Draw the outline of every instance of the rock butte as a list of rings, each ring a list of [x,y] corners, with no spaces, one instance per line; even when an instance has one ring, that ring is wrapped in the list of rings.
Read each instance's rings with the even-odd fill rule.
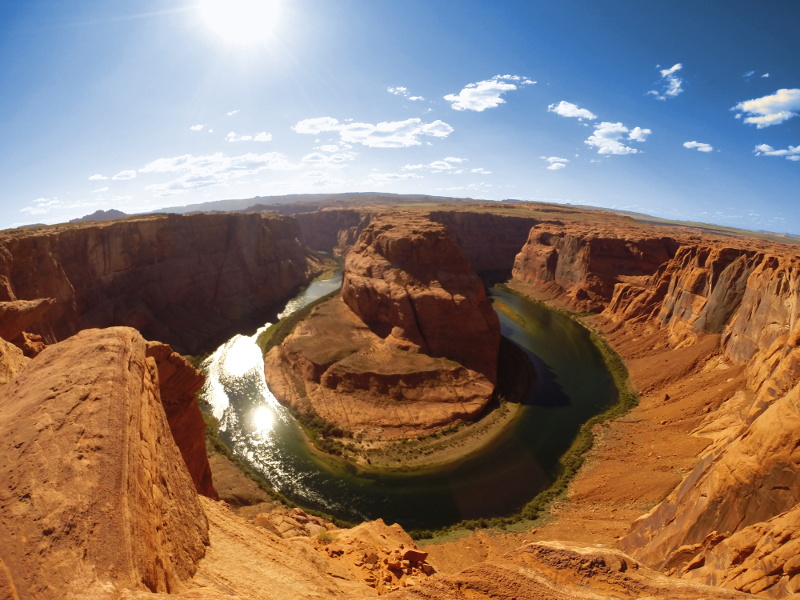
[[[379,217],[366,226],[346,256],[341,295],[318,307],[284,342],[267,353],[265,374],[271,389],[279,400],[304,412],[312,410],[319,416],[364,439],[408,438],[439,430],[481,414],[491,398],[496,378],[500,332],[499,321],[486,295],[483,284],[458,246],[450,238],[445,227],[414,214],[394,215],[391,219]]]
[[[346,252],[388,208],[328,209],[291,217],[228,214],[152,217],[0,233],[0,583],[0,598],[144,598],[170,595],[182,598],[360,598],[390,592],[390,596],[424,598],[692,598],[787,597],[800,591],[800,438],[800,361],[800,280],[797,247],[753,238],[716,236],[693,229],[642,225],[629,218],[565,207],[518,203],[466,204],[416,211],[444,227],[478,270],[513,270],[513,287],[558,306],[597,313],[586,321],[603,332],[628,362],[643,401],[630,415],[596,431],[596,445],[569,491],[570,502],[554,505],[555,522],[520,535],[486,536],[417,549],[401,529],[376,522],[343,531],[303,513],[281,508],[248,520],[212,498],[217,490],[209,480],[194,394],[198,374],[164,343],[186,351],[229,333],[233,324],[267,311],[310,278],[317,267],[301,237],[314,247]],[[395,347],[415,341],[397,334]]]

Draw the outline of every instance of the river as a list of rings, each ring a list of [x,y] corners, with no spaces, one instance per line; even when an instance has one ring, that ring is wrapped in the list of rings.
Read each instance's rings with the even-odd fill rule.
[[[519,511],[531,498],[550,485],[558,471],[558,459],[569,448],[582,423],[617,401],[617,389],[587,331],[572,319],[495,287],[490,290],[491,297],[508,305],[526,325],[522,325],[499,312],[502,334],[523,349],[535,366],[537,382],[525,401],[518,419],[478,453],[434,470],[412,473],[364,473],[342,460],[323,458],[310,450],[300,429],[287,410],[272,396],[264,379],[262,354],[253,337],[235,335],[204,362],[203,369],[208,380],[201,394],[219,422],[221,440],[278,491],[305,508],[316,509],[351,522],[382,518],[388,523],[399,522],[406,530],[438,528],[466,519],[507,515]],[[315,282],[286,306],[279,319],[339,287],[342,275],[329,280]]]

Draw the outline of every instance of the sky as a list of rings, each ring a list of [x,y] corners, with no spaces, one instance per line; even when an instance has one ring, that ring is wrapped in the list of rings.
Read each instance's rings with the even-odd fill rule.
[[[112,207],[130,214],[214,200],[287,194],[368,191],[422,194],[495,200],[520,199],[605,207],[750,229],[800,234],[800,0],[519,0],[80,0],[0,0],[0,229],[35,223],[56,223]]]

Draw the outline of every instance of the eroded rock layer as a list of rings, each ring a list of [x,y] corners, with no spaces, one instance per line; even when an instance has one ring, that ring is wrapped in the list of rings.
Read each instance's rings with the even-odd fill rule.
[[[190,475],[173,440],[160,398],[156,360],[148,358],[146,342],[131,328],[114,328],[105,330],[88,330],[48,348],[29,362],[13,380],[0,387],[0,529],[0,557],[21,598],[90,597],[123,589],[173,592],[183,590],[195,572],[208,544],[208,526]]]
[[[357,243],[347,255],[341,294],[344,301],[362,321],[378,335],[399,348],[411,350],[437,357],[446,357],[482,374],[491,382],[495,383],[500,334],[499,321],[488,300],[483,284],[460,249],[449,236],[445,227],[421,217],[411,215],[374,220],[362,233]]]
[[[557,297],[574,309],[601,312],[601,320],[637,339],[665,335],[671,348],[693,345],[708,334],[719,334],[723,358],[732,364],[745,364],[749,389],[719,406],[708,418],[719,425],[700,428],[697,435],[711,435],[713,440],[699,464],[661,504],[635,524],[620,546],[652,566],[681,573],[696,580],[724,585],[773,597],[800,590],[800,579],[782,552],[776,552],[791,536],[767,544],[771,520],[786,511],[794,511],[800,499],[799,413],[800,349],[800,262],[796,247],[747,239],[716,238],[678,230],[665,237],[661,228],[631,225],[609,229],[571,226],[537,225],[516,260],[514,275],[544,296]],[[731,537],[732,541],[719,550],[740,544],[742,531],[748,531],[748,543],[771,557],[760,563],[761,575],[738,576],[700,568],[707,557],[722,565],[725,560],[708,549]],[[731,559],[729,566],[738,568],[740,557]],[[765,539],[752,540],[762,532]]]
[[[267,312],[299,286],[308,282],[315,268],[301,237],[296,222],[291,217],[225,214],[158,215],[107,222],[0,233],[0,302],[53,298],[55,305],[25,326],[26,331],[42,335],[49,344],[86,328],[124,325],[138,328],[146,338],[161,340],[181,352],[192,354],[213,349],[238,325],[256,318],[264,319]]]
[[[484,376],[453,361],[399,348],[374,333],[337,297],[317,307],[280,345],[270,350],[265,359],[265,373],[270,389],[281,402],[303,412],[313,411],[325,420],[366,439],[388,439],[426,434],[478,415],[491,397],[493,386]]]

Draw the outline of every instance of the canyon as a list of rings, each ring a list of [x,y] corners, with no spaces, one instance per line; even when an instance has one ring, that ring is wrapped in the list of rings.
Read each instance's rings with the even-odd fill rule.
[[[378,593],[411,598],[699,598],[789,597],[800,592],[800,482],[800,322],[800,262],[797,247],[755,237],[720,235],[690,227],[651,225],[606,212],[539,204],[478,202],[429,206],[327,208],[287,217],[262,213],[131,217],[121,220],[0,233],[0,555],[0,598],[145,598],[168,594],[184,598],[371,597]],[[232,510],[219,461],[206,456],[204,425],[195,399],[200,375],[179,354],[206,350],[238,328],[244,331],[322,269],[312,249],[338,252],[350,277],[337,304],[328,306],[334,321],[351,320],[354,346],[379,339],[393,350],[417,355],[422,348],[493,383],[490,357],[431,345],[425,318],[408,321],[409,305],[442,321],[441,300],[455,304],[456,293],[415,304],[437,283],[457,279],[471,323],[486,312],[473,272],[508,274],[512,289],[556,308],[578,312],[584,324],[602,333],[625,361],[641,397],[640,405],[619,419],[594,427],[594,445],[566,494],[550,507],[550,518],[516,533],[473,533],[463,539],[418,547],[400,528],[373,521],[348,530],[278,506]],[[402,246],[415,237],[441,250],[420,256]],[[304,365],[311,381],[329,358]],[[291,334],[299,336],[315,322],[310,318]],[[487,319],[478,334],[494,335]]]

